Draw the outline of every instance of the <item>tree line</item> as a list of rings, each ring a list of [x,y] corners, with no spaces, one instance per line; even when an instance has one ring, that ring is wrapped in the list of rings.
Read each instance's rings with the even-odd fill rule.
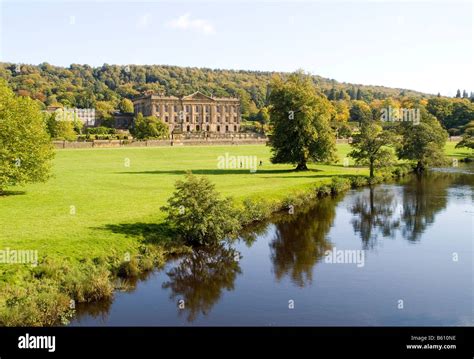
[[[203,68],[189,68],[174,66],[152,65],[105,65],[97,67],[73,64],[66,68],[43,63],[38,65],[27,65],[8,63],[0,63],[0,77],[6,80],[9,86],[17,95],[29,97],[36,101],[43,109],[47,106],[58,106],[84,108],[94,108],[97,116],[105,126],[113,127],[113,113],[117,111],[124,113],[133,112],[133,106],[130,100],[144,93],[157,93],[176,96],[185,95],[198,90],[207,95],[219,97],[240,97],[243,122],[242,129],[259,132],[269,131],[269,105],[272,79],[276,77],[287,78],[291,74],[274,72],[234,70],[214,70]],[[429,112],[439,120],[444,128],[452,135],[462,135],[470,121],[474,120],[474,93],[458,90],[455,98],[435,96],[404,89],[397,89],[380,86],[371,86],[343,83],[311,74],[310,80],[331,103],[332,120],[331,125],[337,132],[338,137],[347,137],[351,135],[351,128],[346,122],[354,122],[360,124],[362,119],[372,114],[376,119],[381,107],[409,107],[414,103],[422,102]]]

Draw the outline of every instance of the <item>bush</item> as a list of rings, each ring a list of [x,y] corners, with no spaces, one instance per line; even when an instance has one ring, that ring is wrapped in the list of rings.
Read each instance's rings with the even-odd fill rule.
[[[331,187],[328,185],[321,185],[317,190],[317,196],[319,197],[323,197],[327,196],[331,194]]]
[[[246,198],[243,202],[243,209],[241,210],[241,214],[240,219],[242,224],[246,224],[262,220],[268,217],[272,213],[272,208],[271,204],[266,201],[262,199],[256,199]]]
[[[215,187],[207,177],[198,177],[188,173],[185,177],[185,181],[178,180],[175,185],[175,192],[168,200],[168,205],[160,209],[167,213],[166,223],[175,230],[179,237],[189,243],[204,244],[208,244],[215,243],[223,239],[227,236],[234,236],[241,227],[238,212],[233,206],[230,198],[224,199],[219,199],[219,194],[215,189]]]
[[[331,189],[331,194],[336,195],[334,194],[342,193],[346,191],[351,188],[351,184],[350,181],[344,178],[337,177],[333,177],[331,183],[330,187]]]
[[[367,177],[363,176],[351,176],[350,179],[351,188],[355,188],[362,187],[368,184],[368,182]]]
[[[0,298],[0,326],[49,326],[67,323],[74,313],[74,310],[71,305],[71,300],[67,294],[61,292],[55,281],[50,279],[44,279],[42,280],[34,280],[8,287],[2,291],[2,295]]]
[[[92,135],[107,135],[114,134],[116,133],[116,129],[112,128],[104,127],[105,126],[101,126],[97,127],[93,127],[87,128],[86,133]]]
[[[413,170],[410,165],[404,164],[406,165],[397,165],[392,172],[392,176],[396,178],[399,178],[404,176],[413,171]]]
[[[113,297],[113,287],[110,281],[110,271],[103,265],[86,264],[81,266],[76,270],[69,272],[64,281],[64,287],[71,297],[78,302],[91,302]]]
[[[133,278],[138,277],[139,273],[140,273],[140,269],[138,260],[134,257],[127,261],[123,261],[120,266],[119,266],[117,275],[120,277],[125,278]]]

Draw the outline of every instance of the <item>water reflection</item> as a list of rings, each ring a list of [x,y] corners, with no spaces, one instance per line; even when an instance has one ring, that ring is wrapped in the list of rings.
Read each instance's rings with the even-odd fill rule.
[[[325,251],[331,249],[331,243],[327,240],[327,235],[334,221],[336,213],[336,205],[339,199],[323,198],[317,202],[314,206],[304,209],[298,209],[294,215],[286,215],[279,218],[275,224],[276,228],[274,237],[270,244],[270,254],[274,272],[277,280],[281,280],[284,276],[289,276],[292,282],[301,287],[312,282],[313,267],[324,255]]]
[[[162,288],[171,290],[170,298],[176,301],[185,300],[179,304],[184,304],[182,308],[178,308],[179,314],[186,313],[188,322],[195,320],[199,313],[207,315],[221,297],[223,290],[232,291],[234,288],[234,282],[241,269],[239,265],[240,255],[235,249],[222,245],[218,245],[209,247],[196,249],[190,254],[181,259],[179,265],[173,268],[167,273],[169,280],[162,284]]]
[[[371,187],[354,195],[352,204],[350,210],[354,216],[351,221],[355,233],[359,234],[362,241],[362,245],[363,249],[372,249],[376,246],[379,233],[386,237],[394,237],[394,229],[400,227],[400,220],[397,216],[396,210],[398,206],[393,188],[387,188],[381,187],[375,188]]]
[[[436,173],[435,175],[429,176],[419,176],[412,180],[408,185],[404,187],[403,196],[403,223],[402,234],[405,239],[414,242],[420,239],[421,235],[427,227],[434,223],[435,219],[435,215],[446,207],[448,198],[447,191],[456,179],[457,175],[450,173]]]
[[[350,211],[354,216],[351,221],[355,233],[359,234],[364,249],[373,249],[377,244],[381,236],[385,238],[394,238],[399,230],[403,238],[411,242],[417,242],[429,226],[434,223],[436,214],[446,208],[448,200],[448,189],[453,186],[455,182],[463,182],[466,176],[453,173],[433,173],[427,177],[427,175],[412,177],[401,186],[382,186],[367,188],[354,195],[350,207]]]

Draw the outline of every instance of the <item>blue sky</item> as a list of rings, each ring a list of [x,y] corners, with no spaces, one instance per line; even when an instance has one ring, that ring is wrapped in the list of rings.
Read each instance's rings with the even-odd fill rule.
[[[75,63],[85,63],[95,66],[104,64],[163,64],[215,68],[288,71],[303,69],[312,73],[346,82],[408,88],[433,93],[440,91],[443,95],[453,95],[458,88],[474,91],[473,60],[473,22],[474,12],[472,2],[402,2],[394,3],[353,1],[349,2],[309,1],[304,2],[258,1],[217,1],[207,2],[185,1],[155,1],[141,2],[109,1],[95,2],[73,1],[58,1],[40,2],[3,0],[1,7],[0,30],[0,61],[36,64],[43,62],[65,66]]]

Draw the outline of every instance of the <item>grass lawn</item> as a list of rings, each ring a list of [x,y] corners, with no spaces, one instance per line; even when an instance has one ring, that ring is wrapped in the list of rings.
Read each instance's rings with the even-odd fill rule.
[[[260,196],[272,199],[284,198],[289,192],[302,189],[316,182],[327,180],[334,174],[366,174],[366,169],[344,168],[341,164],[337,166],[312,166],[313,171],[293,173],[291,165],[272,165],[269,160],[270,152],[268,147],[262,145],[246,146],[172,147],[62,150],[56,152],[53,177],[46,183],[29,185],[23,188],[13,188],[9,195],[0,198],[0,248],[38,250],[40,258],[44,256],[79,259],[130,251],[134,252],[139,242],[136,236],[109,230],[110,226],[138,223],[156,223],[162,221],[163,215],[159,209],[172,193],[174,183],[189,169],[194,173],[209,176],[223,195],[231,196],[238,200],[251,196]],[[258,161],[262,160],[263,164],[254,174],[245,169],[221,170],[217,168],[217,157],[226,153],[230,155],[240,155],[257,156]],[[341,160],[349,150],[349,145],[339,145]]]
[[[342,160],[350,150],[349,144],[339,144],[338,149],[341,160],[337,166],[312,165],[309,172],[293,172],[291,165],[272,165],[269,160],[270,149],[264,145],[243,146],[173,147],[64,150],[57,151],[54,163],[54,176],[47,183],[30,185],[23,188],[14,188],[15,192],[0,198],[0,248],[38,250],[40,258],[44,256],[75,260],[136,251],[141,236],[109,229],[136,223],[158,223],[164,219],[159,209],[172,193],[174,182],[188,170],[208,176],[222,194],[240,200],[246,197],[260,196],[271,199],[282,199],[290,192],[298,191],[321,181],[329,181],[331,176],[349,174],[368,174],[366,169],[342,166]],[[257,156],[258,161],[262,160],[263,164],[255,174],[243,169],[218,170],[217,157],[226,153],[230,155],[240,155]],[[469,150],[454,150],[454,143],[448,143],[446,150],[449,156],[467,157]]]

